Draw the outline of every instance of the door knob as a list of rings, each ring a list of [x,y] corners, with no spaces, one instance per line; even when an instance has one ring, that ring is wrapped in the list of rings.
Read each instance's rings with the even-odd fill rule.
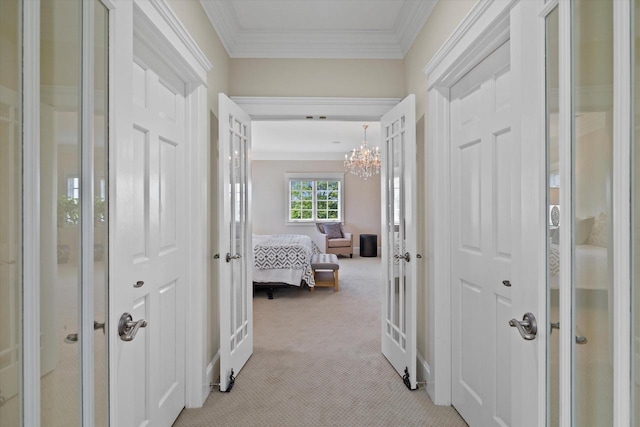
[[[118,331],[121,340],[126,341],[132,341],[135,337],[139,329],[147,326],[147,321],[143,319],[137,321],[133,321],[132,315],[128,313],[124,313],[119,320]]]
[[[588,339],[584,336],[580,335],[576,335],[575,338],[575,342],[580,345],[585,345],[588,341]],[[550,325],[550,334],[552,334],[554,329],[560,329],[560,323],[558,322],[551,322]]]
[[[227,253],[226,256],[226,262],[230,262],[232,260],[236,259],[240,259],[241,257],[241,255],[239,254],[232,255],[229,253]]]
[[[407,261],[405,262],[410,262],[411,257],[410,256],[409,252],[407,252],[403,255],[397,255],[399,254],[394,255],[394,258],[399,260],[401,259]]]
[[[535,339],[537,332],[537,323],[535,317],[532,313],[528,312],[523,316],[523,321],[519,321],[516,319],[511,319],[508,324],[512,327],[516,327],[520,333],[523,339],[527,340],[531,340]]]

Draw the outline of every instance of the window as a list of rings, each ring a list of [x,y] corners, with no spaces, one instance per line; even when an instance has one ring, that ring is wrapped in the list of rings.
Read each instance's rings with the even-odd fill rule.
[[[71,198],[72,199],[78,200],[80,196],[80,181],[78,177],[73,176],[69,176],[68,178],[67,176],[67,197]]]
[[[288,215],[287,222],[343,221],[343,180],[344,174],[340,173],[328,174],[297,174],[289,173],[285,175],[287,199],[286,211]]]

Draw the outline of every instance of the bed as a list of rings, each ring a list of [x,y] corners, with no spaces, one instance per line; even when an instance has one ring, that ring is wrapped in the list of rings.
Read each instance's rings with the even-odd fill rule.
[[[610,261],[608,255],[608,232],[607,215],[602,211],[594,217],[576,218],[574,225],[575,231],[574,239],[577,243],[574,250],[575,262],[575,288],[586,290],[609,290],[612,285]],[[559,227],[550,239],[550,249],[549,262],[551,289],[558,289],[560,265],[559,252]]]
[[[255,286],[267,288],[270,300],[273,296],[273,290],[277,285],[300,286],[305,284],[312,289],[315,285],[311,265],[311,256],[321,252],[317,246],[308,235],[279,234],[277,235],[253,235],[254,264],[253,271],[253,281]]]
[[[575,245],[575,278],[576,288],[580,289],[595,290],[608,290],[610,280],[608,278],[608,267],[607,248],[599,246],[585,244],[585,245]],[[554,290],[558,288],[558,277],[560,269],[559,254],[559,245],[551,244],[549,262],[550,270],[551,286]]]

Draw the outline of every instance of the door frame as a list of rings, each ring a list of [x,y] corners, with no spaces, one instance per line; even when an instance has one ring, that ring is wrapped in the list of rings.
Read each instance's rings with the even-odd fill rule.
[[[521,79],[526,71],[521,65],[524,56],[514,44],[531,35],[531,25],[521,29],[521,11],[514,11],[520,2],[516,0],[477,2],[460,25],[424,69],[428,82],[429,126],[428,144],[429,156],[429,211],[428,215],[429,241],[430,347],[431,377],[426,389],[435,404],[442,405],[451,405],[452,381],[451,345],[452,335],[450,309],[452,301],[450,288],[451,274],[450,192],[449,187],[451,170],[450,165],[450,88],[463,76],[507,40],[512,40],[512,69],[514,79]],[[545,202],[544,187],[544,172],[528,171],[528,176],[540,184],[540,188],[530,200],[523,201],[522,213],[531,212],[536,227],[540,227],[539,239],[528,249],[523,247],[523,259],[532,254],[544,254],[546,246],[544,227],[543,207]],[[523,105],[523,115],[531,114],[527,127],[531,134],[522,132],[520,123],[514,123],[514,130],[522,135],[522,158],[534,156],[533,165],[544,165],[544,149],[535,149],[536,137],[540,131],[542,114]],[[546,372],[538,372],[538,395],[528,397],[538,398],[532,409],[542,421],[545,417]],[[537,283],[545,276],[545,264],[539,260],[533,268],[527,269],[527,283]],[[539,308],[546,308],[546,290],[541,286],[535,295]],[[523,280],[524,265],[515,264],[512,275],[514,279]],[[536,355],[538,362],[546,359],[546,345],[540,345]],[[541,337],[546,335],[546,322],[539,321]],[[536,52],[533,61],[544,64],[540,52]],[[546,319],[546,312],[538,311],[539,319]],[[536,80],[531,86],[541,85],[542,81]],[[535,7],[540,8],[545,4],[536,2]],[[514,304],[514,313],[520,308]],[[510,21],[519,20],[512,26]]]
[[[186,288],[185,303],[190,308],[186,312],[184,329],[187,347],[191,349],[186,355],[185,365],[186,375],[186,388],[185,401],[186,407],[201,407],[209,393],[209,385],[205,382],[207,366],[206,355],[207,329],[207,296],[208,288],[207,273],[209,245],[206,233],[201,233],[208,228],[207,209],[208,114],[207,103],[207,75],[212,65],[171,8],[165,0],[136,0],[132,2],[110,1],[109,30],[109,141],[110,145],[109,160],[110,199],[109,216],[114,219],[121,208],[116,207],[114,194],[120,183],[119,177],[114,175],[118,163],[126,154],[118,145],[117,141],[131,140],[131,71],[134,39],[154,41],[146,45],[159,49],[157,53],[173,66],[173,71],[185,82],[185,114],[186,140],[185,153],[186,211],[190,213],[190,221],[186,228],[185,249],[185,282],[191,284]],[[109,375],[111,384],[117,384],[115,352],[109,351]],[[110,389],[110,419],[117,419],[116,391],[113,385]],[[110,246],[117,248],[126,236],[120,236],[112,226],[109,230]],[[113,292],[109,292],[109,312],[110,324],[114,325],[119,314],[114,311]],[[110,262],[109,287],[120,285],[122,281]],[[118,337],[115,330],[110,330],[109,348],[115,348]]]

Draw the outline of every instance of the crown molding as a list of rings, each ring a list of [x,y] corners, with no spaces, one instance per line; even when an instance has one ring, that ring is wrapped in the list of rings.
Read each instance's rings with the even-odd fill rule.
[[[348,58],[359,59],[403,59],[435,6],[438,0],[406,1],[392,30],[313,31],[303,30],[246,30],[241,28],[238,18],[230,1],[200,0],[201,5],[230,57],[235,58],[325,58],[344,59]]]
[[[403,57],[407,54],[413,43],[426,22],[431,13],[439,0],[419,2],[404,2],[403,10],[396,23],[395,28],[395,32],[400,35],[400,46]]]

